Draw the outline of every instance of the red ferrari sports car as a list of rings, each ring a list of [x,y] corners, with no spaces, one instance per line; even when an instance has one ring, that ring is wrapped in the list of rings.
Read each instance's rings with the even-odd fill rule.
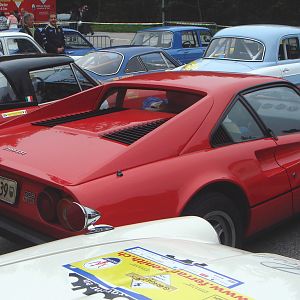
[[[247,75],[209,72],[165,72],[124,79],[93,88],[1,125],[0,130],[0,227],[4,230],[36,242],[78,234],[87,225],[85,217],[100,212],[102,216],[101,223],[119,225],[184,215],[200,215],[214,225],[222,244],[238,246],[244,238],[300,212],[300,94],[298,89],[289,83],[276,78]]]

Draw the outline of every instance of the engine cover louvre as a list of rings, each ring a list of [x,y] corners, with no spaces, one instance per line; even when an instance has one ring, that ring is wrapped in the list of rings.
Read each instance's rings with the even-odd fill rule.
[[[152,131],[157,128],[168,120],[169,119],[159,119],[161,120],[157,120],[141,124],[127,128],[114,131],[114,132],[107,133],[102,135],[102,137],[108,139],[128,145],[132,144],[133,143]]]

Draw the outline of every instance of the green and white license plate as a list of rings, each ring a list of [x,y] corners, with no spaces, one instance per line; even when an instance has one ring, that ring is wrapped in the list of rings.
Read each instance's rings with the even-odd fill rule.
[[[14,204],[16,200],[17,188],[17,182],[13,180],[3,177],[0,176],[0,200],[10,204]]]

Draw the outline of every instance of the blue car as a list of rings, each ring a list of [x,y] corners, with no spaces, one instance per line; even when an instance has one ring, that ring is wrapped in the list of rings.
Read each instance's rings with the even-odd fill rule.
[[[74,29],[63,28],[63,30],[65,37],[65,41],[66,45],[65,52],[68,55],[72,57],[76,60],[78,58],[92,51],[94,51],[98,49],[93,46],[79,31],[73,30]]]
[[[100,82],[107,81],[124,77],[150,72],[154,72],[168,70],[172,69],[181,65],[179,62],[163,50],[155,47],[131,46],[117,46],[102,49],[85,55],[77,60],[76,63],[94,78]]]
[[[290,81],[299,86],[300,84],[300,28],[296,27],[277,25],[246,25],[244,26],[238,26],[224,29],[216,33],[206,51],[204,57],[188,64],[178,69],[185,70],[210,71],[215,71],[258,74],[279,77]]]
[[[162,48],[169,54],[175,58],[182,63],[186,64],[187,63],[203,56],[204,52],[210,41],[212,36],[210,31],[208,28],[195,26],[164,26],[162,27],[155,27],[138,31],[135,35],[131,43],[132,45],[136,45],[158,47]]]

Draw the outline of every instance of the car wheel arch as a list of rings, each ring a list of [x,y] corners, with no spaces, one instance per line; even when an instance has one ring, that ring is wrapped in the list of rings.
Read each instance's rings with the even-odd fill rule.
[[[216,182],[213,182],[199,188],[189,199],[182,208],[180,215],[184,215],[187,210],[196,203],[200,201],[199,195],[205,193],[216,192],[222,194],[231,200],[232,204],[235,205],[238,210],[241,214],[241,218],[243,222],[243,230],[245,231],[249,223],[250,215],[250,208],[248,203],[247,196],[243,189],[238,185],[234,183],[227,181],[220,181]]]

